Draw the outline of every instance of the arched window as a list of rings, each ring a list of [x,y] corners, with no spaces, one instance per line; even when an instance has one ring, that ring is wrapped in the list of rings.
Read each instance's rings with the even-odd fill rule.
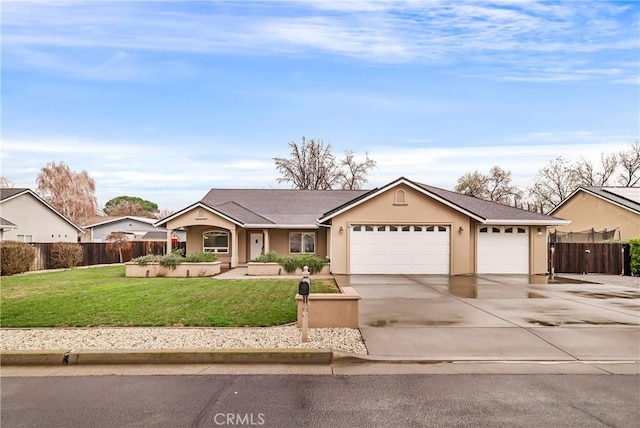
[[[214,231],[207,231],[203,233],[203,252],[222,253],[229,253],[229,232],[216,230]]]
[[[394,203],[398,205],[404,205],[406,204],[405,191],[400,189],[398,190],[396,190],[395,195]]]

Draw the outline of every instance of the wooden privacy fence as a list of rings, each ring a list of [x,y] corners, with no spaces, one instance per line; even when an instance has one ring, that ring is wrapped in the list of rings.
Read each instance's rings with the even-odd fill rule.
[[[551,245],[549,249],[549,259],[552,267],[556,273],[595,273],[620,275],[621,274],[630,275],[630,248],[629,244],[612,243],[557,243]]]
[[[110,252],[106,250],[107,243],[78,243],[84,249],[84,259],[80,266],[90,266],[94,265],[119,263],[120,261],[118,252]],[[157,254],[161,255],[165,254],[166,242],[154,241],[131,241],[131,248],[127,251],[123,251],[123,262],[129,261],[133,258],[149,254]],[[32,243],[32,247],[36,249],[36,256],[31,268],[31,270],[43,270],[53,268],[51,252],[54,243]],[[182,248],[184,251],[186,248],[186,243],[182,242],[180,243],[173,243],[172,249]]]

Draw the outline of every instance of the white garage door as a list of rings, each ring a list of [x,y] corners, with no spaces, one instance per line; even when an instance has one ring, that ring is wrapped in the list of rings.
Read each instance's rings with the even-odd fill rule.
[[[442,225],[352,225],[350,236],[350,262],[352,274],[448,274],[450,262],[450,227]]]
[[[529,274],[529,243],[528,228],[511,226],[483,226],[478,229],[478,273],[504,273]]]

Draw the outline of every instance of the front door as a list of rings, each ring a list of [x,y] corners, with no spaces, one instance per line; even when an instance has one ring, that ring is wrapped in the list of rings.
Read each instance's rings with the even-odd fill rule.
[[[250,261],[258,257],[262,254],[264,245],[263,237],[263,233],[250,233]]]

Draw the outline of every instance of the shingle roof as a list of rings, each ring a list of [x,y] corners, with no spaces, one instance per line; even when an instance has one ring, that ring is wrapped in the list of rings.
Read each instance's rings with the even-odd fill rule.
[[[31,189],[25,188],[0,188],[0,201],[7,199],[22,193],[25,192],[29,191]]]
[[[321,214],[368,192],[360,190],[309,190],[287,189],[211,189],[200,202],[245,225],[258,224],[299,225],[314,225]]]
[[[0,227],[10,229],[17,228],[17,225],[1,217],[0,218]]]
[[[415,183],[420,187],[450,202],[450,203],[474,214],[482,219],[490,222],[504,220],[528,222],[526,221],[537,221],[559,220],[561,219],[546,215],[529,211],[474,197],[419,183]]]

